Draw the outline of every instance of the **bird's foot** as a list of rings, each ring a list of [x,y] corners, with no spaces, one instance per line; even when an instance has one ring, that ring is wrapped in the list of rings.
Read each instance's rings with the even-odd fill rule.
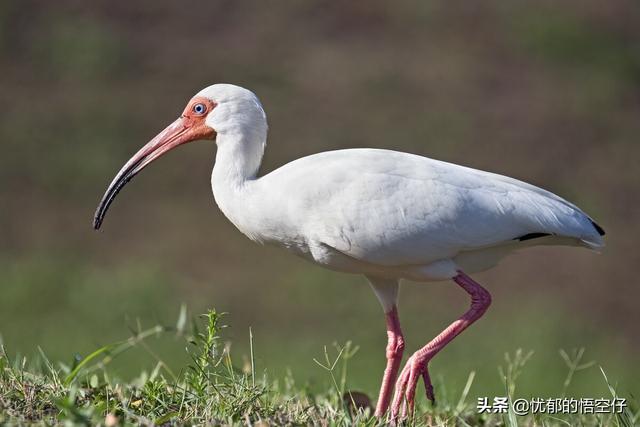
[[[425,385],[426,393],[427,398],[435,404],[435,398],[433,388],[428,370],[429,357],[418,352],[412,355],[407,361],[396,383],[394,398],[391,406],[390,419],[393,421],[406,418],[413,413],[415,402],[415,395],[418,381],[421,377]]]

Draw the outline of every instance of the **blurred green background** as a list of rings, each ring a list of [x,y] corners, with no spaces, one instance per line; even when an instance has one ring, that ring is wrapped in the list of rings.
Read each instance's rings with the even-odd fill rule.
[[[640,208],[640,3],[632,0],[543,2],[225,1],[199,2],[5,1],[0,2],[0,332],[10,354],[34,355],[40,345],[52,360],[68,361],[103,344],[127,337],[131,326],[174,323],[182,301],[196,314],[212,307],[228,312],[226,336],[236,357],[247,353],[249,326],[253,328],[259,370],[279,379],[289,368],[299,383],[326,384],[326,373],[311,360],[322,356],[323,345],[351,340],[362,347],[351,364],[350,386],[375,395],[383,368],[386,337],[381,309],[363,278],[325,271],[276,249],[257,246],[235,230],[216,208],[208,184],[215,151],[213,143],[194,143],[152,165],[121,193],[100,232],[91,230],[92,214],[109,181],[134,151],[179,114],[187,100],[202,87],[219,81],[238,84],[254,90],[265,105],[271,128],[263,172],[315,151],[353,147],[381,147],[406,151],[517,177],[554,191],[584,208],[607,230],[607,248],[600,254],[573,248],[537,248],[509,258],[497,268],[476,277],[492,291],[495,303],[485,317],[433,360],[432,367],[439,393],[459,393],[470,371],[478,371],[471,395],[505,394],[496,370],[504,354],[520,347],[536,351],[520,382],[518,394],[557,397],[567,370],[557,351],[586,346],[586,358],[602,365],[622,393],[640,393],[638,324]],[[409,353],[422,345],[468,308],[468,297],[450,282],[427,285],[407,283],[402,288],[400,307]],[[577,376],[568,392],[574,396],[597,396],[607,391],[596,365]],[[177,368],[185,359],[182,341],[167,337],[149,342],[155,351]],[[134,350],[112,366],[124,378],[156,363],[143,351]]]

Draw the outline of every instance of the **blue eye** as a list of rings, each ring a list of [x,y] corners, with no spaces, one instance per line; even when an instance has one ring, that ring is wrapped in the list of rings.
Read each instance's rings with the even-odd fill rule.
[[[202,114],[206,112],[206,107],[204,104],[200,103],[193,105],[193,109],[194,113],[198,114]]]

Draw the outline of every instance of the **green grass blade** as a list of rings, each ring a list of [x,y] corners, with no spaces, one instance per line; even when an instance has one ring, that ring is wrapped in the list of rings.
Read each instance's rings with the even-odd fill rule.
[[[67,387],[71,384],[80,372],[87,364],[99,356],[113,349],[116,345],[113,344],[104,346],[96,350],[81,360],[69,374],[64,378],[64,383]]]
[[[618,427],[633,427],[634,423],[632,420],[627,408],[625,407],[621,413],[615,412],[614,410],[615,417]],[[619,396],[613,385],[610,382],[603,368],[600,365],[600,370],[604,378],[608,388],[611,394],[613,399],[618,399]]]

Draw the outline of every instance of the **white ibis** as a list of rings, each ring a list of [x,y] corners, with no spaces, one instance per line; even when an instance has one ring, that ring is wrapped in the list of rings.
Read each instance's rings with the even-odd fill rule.
[[[205,88],[189,101],[181,116],[135,154],[123,167],[109,186],[95,213],[94,228],[99,229],[109,206],[123,186],[151,162],[179,145],[202,139],[216,140],[217,152],[211,180],[214,198],[224,214],[238,229],[253,241],[278,245],[328,269],[365,275],[385,311],[388,337],[387,361],[375,414],[382,418],[391,404],[390,418],[405,417],[414,407],[416,383],[422,378],[428,399],[435,401],[427,363],[449,342],[484,314],[491,301],[490,293],[468,275],[494,267],[501,258],[517,249],[537,245],[571,245],[596,249],[603,246],[603,229],[575,205],[550,192],[512,178],[406,153],[377,149],[350,149],[325,152],[298,159],[262,176],[257,176],[265,148],[268,127],[265,113],[258,98],[249,90],[229,84],[217,84]],[[451,279],[471,296],[471,307],[467,312],[409,358],[399,377],[398,373],[405,345],[396,307],[400,279],[427,282]]]

